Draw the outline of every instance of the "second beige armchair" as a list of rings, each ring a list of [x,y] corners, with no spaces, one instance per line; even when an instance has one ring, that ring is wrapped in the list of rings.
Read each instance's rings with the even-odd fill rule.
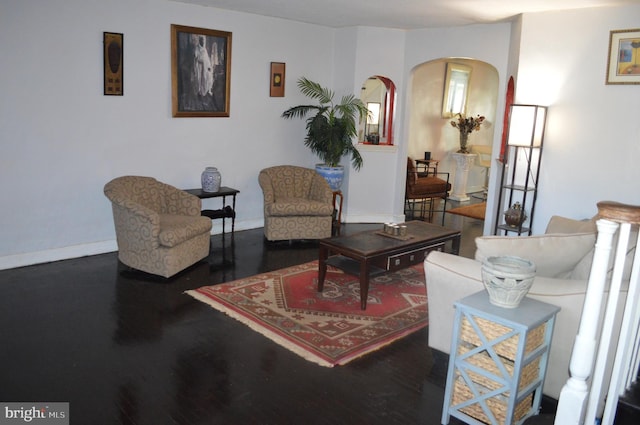
[[[282,240],[311,239],[319,239],[331,237],[334,207],[333,202],[333,193],[325,179],[314,170],[297,166],[283,165],[263,169],[259,175],[259,183],[263,191],[264,199],[264,235],[268,241]]]

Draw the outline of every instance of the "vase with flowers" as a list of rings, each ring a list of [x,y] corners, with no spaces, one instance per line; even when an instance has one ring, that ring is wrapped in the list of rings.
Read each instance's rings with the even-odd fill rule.
[[[452,126],[458,129],[460,133],[460,148],[456,153],[461,153],[468,154],[469,152],[467,147],[468,137],[471,132],[479,130],[481,125],[485,119],[485,116],[478,115],[475,117],[466,117],[462,114],[459,113],[455,115],[458,117],[457,120],[453,120],[450,122]]]

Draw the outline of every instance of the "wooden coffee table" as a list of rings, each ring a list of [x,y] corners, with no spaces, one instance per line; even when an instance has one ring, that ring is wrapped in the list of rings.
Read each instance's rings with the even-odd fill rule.
[[[367,231],[347,236],[341,236],[324,239],[319,241],[319,267],[318,292],[322,292],[326,275],[327,265],[335,266],[350,274],[359,275],[360,285],[361,309],[365,311],[367,301],[370,277],[379,274],[404,268],[423,262],[429,251],[436,250],[444,251],[447,242],[451,241],[451,253],[459,254],[461,233],[457,230],[453,230],[421,221],[411,221],[403,224],[407,226],[407,237],[392,237],[384,234],[382,226],[376,231]]]

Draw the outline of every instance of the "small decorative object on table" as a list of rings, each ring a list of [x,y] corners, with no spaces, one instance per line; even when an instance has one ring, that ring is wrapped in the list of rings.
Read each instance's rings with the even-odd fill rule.
[[[459,118],[456,120],[450,121],[451,125],[459,130],[460,134],[460,149],[456,152],[466,154],[470,153],[467,146],[468,136],[471,132],[479,130],[481,125],[486,117],[478,115],[475,117],[466,117],[459,113],[455,115]]]
[[[505,220],[506,224],[512,227],[517,227],[521,225],[527,218],[526,212],[522,208],[519,202],[515,202],[508,210],[504,212]]]
[[[501,307],[508,308],[516,308],[531,288],[535,277],[536,267],[534,263],[525,259],[513,256],[498,256],[496,257],[489,257],[484,260],[482,266],[482,277],[484,285],[488,292],[491,304]]]
[[[206,167],[201,176],[202,190],[205,192],[217,192],[220,190],[221,182],[221,175],[216,167]]]

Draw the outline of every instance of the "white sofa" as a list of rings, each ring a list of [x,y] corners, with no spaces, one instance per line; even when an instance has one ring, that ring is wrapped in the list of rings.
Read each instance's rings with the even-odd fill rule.
[[[429,310],[429,346],[445,353],[450,353],[455,310],[453,302],[484,289],[481,277],[481,262],[483,258],[499,255],[511,255],[529,259],[537,265],[536,277],[528,296],[541,301],[561,307],[556,319],[543,393],[557,399],[564,384],[568,378],[568,367],[574,340],[577,332],[584,301],[588,277],[592,261],[596,235],[595,220],[580,221],[554,216],[550,221],[544,235],[524,237],[488,236],[476,238],[475,260],[435,251],[431,252],[424,262]],[[624,303],[624,297],[620,297],[620,304]]]

